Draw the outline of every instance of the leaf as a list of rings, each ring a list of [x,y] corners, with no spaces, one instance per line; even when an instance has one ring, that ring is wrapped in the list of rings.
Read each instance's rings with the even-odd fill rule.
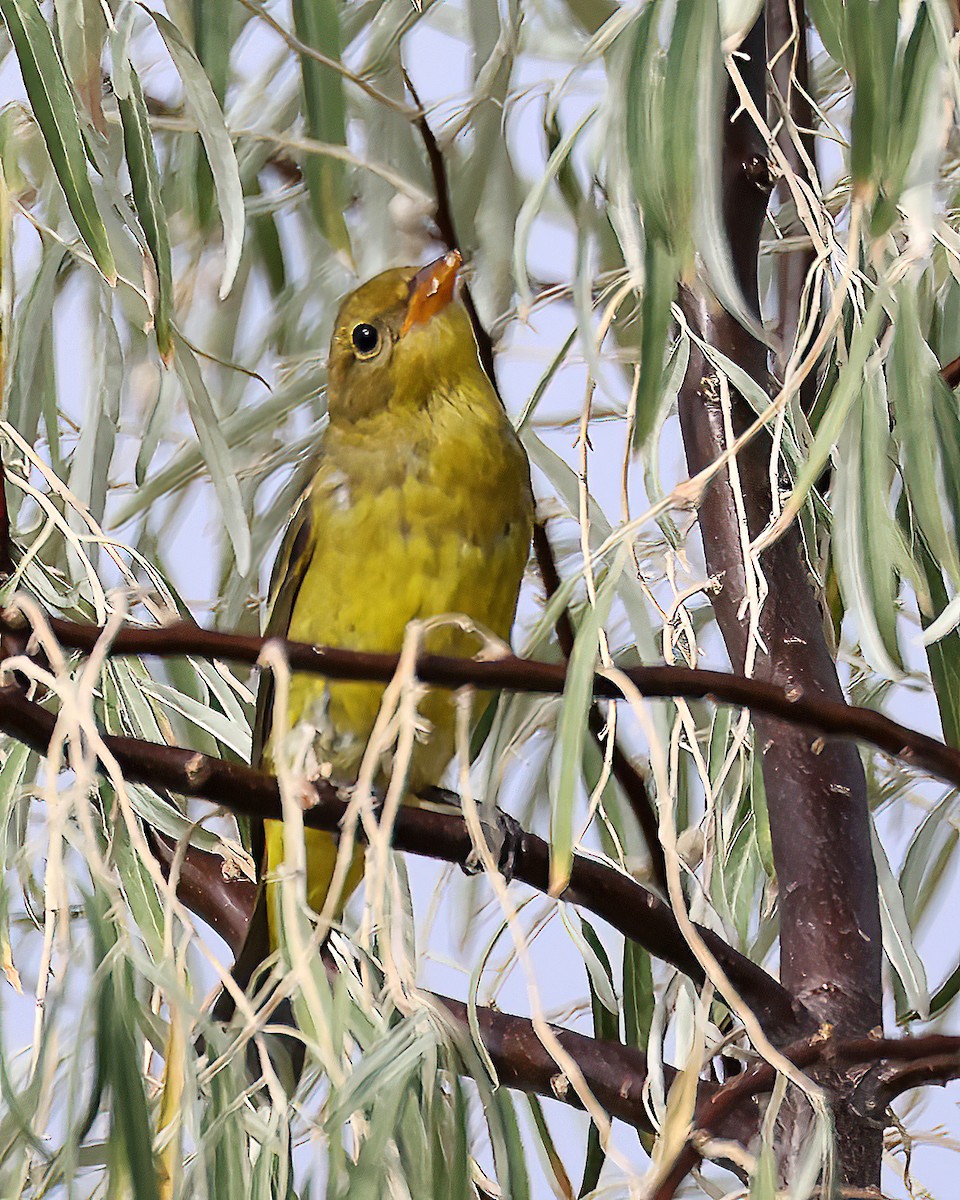
[[[118,106],[122,125],[125,153],[131,184],[134,206],[153,260],[157,276],[158,292],[154,318],[158,349],[164,363],[169,365],[174,351],[171,324],[173,285],[169,234],[161,196],[161,180],[149,124],[149,120],[139,78],[132,65],[128,63],[129,92],[124,96],[118,95]]]
[[[648,1045],[653,1018],[655,1002],[651,960],[649,953],[637,944],[629,940],[624,943],[623,977],[623,1007],[625,1044],[646,1052]]]
[[[845,46],[846,25],[844,7],[838,0],[807,0],[807,11],[829,55],[839,64],[845,65],[847,57]]]
[[[871,822],[871,838],[879,886],[881,923],[884,949],[891,965],[902,983],[908,1003],[925,1021],[929,1014],[929,994],[923,965],[913,945],[913,938],[899,886],[892,872],[883,847]]]
[[[602,1036],[618,1039],[619,1015],[619,1006],[613,986],[611,969],[606,952],[589,923],[579,917],[564,905],[561,910],[563,923],[583,960],[588,976],[591,993],[604,1010],[607,1018],[603,1023],[605,1031]],[[582,928],[577,930],[578,919]]]
[[[851,119],[851,172],[855,184],[863,185],[876,181],[885,167],[886,142],[888,138],[898,30],[899,0],[847,0],[845,7],[847,35],[845,43],[850,55],[849,68],[854,84],[854,101]]]
[[[818,481],[843,429],[849,413],[860,393],[867,361],[876,348],[876,338],[886,298],[886,289],[882,286],[877,289],[850,342],[847,361],[831,389],[804,464],[798,471],[796,481],[786,506],[789,511],[798,512],[808,494]]]
[[[641,298],[642,334],[640,357],[640,375],[637,392],[636,413],[634,428],[634,451],[643,448],[656,425],[661,408],[663,388],[664,358],[672,315],[671,308],[677,285],[678,265],[676,260],[660,241],[651,239],[646,246],[644,291]]]
[[[196,118],[200,136],[213,175],[223,228],[225,262],[220,288],[220,298],[224,299],[229,293],[238,270],[243,246],[245,215],[242,188],[236,155],[219,103],[203,68],[177,27],[161,14],[145,7],[146,11],[155,22],[182,81],[185,97]]]
[[[127,1170],[134,1200],[159,1200],[156,1165],[153,1154],[151,1129],[140,1065],[140,1041],[136,1031],[139,1002],[135,994],[131,964],[116,953],[116,937],[104,898],[88,897],[85,906],[94,944],[95,961],[101,964],[112,953],[112,960],[103,973],[98,996],[97,1049],[100,1073],[111,1092],[110,1145],[121,1157]]]
[[[221,514],[236,557],[237,570],[242,574],[248,570],[250,555],[250,532],[236,475],[228,448],[198,365],[192,352],[179,336],[175,334],[176,356],[176,368],[210,476],[220,504]]]
[[[100,215],[89,178],[86,153],[78,115],[63,66],[54,44],[52,34],[35,0],[0,0],[0,10],[15,48],[28,98],[54,167],[55,174],[80,235],[102,275],[112,287],[117,282],[117,272],[103,220]]]
[[[915,521],[934,557],[956,586],[960,583],[960,565],[953,528],[948,531],[944,515],[949,511],[953,523],[960,514],[949,502],[956,498],[956,488],[946,481],[960,448],[957,441],[944,452],[940,443],[951,431],[946,423],[941,424],[940,437],[930,436],[938,427],[937,408],[944,386],[939,376],[939,364],[921,333],[916,290],[907,279],[899,288],[893,343],[887,364],[887,381],[896,418],[895,432],[903,463],[902,477]],[[954,419],[952,431],[955,439],[960,428]],[[955,410],[952,399],[947,402]]]
[[[583,750],[587,727],[587,714],[592,701],[593,678],[597,662],[599,633],[608,616],[617,584],[625,563],[625,553],[622,546],[597,590],[597,603],[589,608],[577,633],[566,676],[553,759],[557,769],[551,809],[550,842],[550,894],[559,895],[567,885],[573,857],[573,813],[582,775]]]
[[[173,712],[177,712],[199,728],[204,730],[230,749],[244,762],[249,762],[251,750],[250,726],[247,722],[238,722],[195,700],[172,687],[151,681],[143,684],[144,693],[157,700]]]
[[[548,1125],[539,1097],[534,1094],[528,1094],[526,1098],[538,1139],[538,1146],[546,1171],[553,1177],[555,1193],[563,1197],[573,1197],[573,1191],[571,1182]]]
[[[307,128],[311,137],[319,141],[341,145],[346,145],[345,103],[342,76],[310,56],[301,53],[300,62]],[[346,186],[343,163],[328,157],[310,154],[303,157],[302,170],[310,196],[311,206],[317,225],[334,248],[350,253],[350,238],[344,218],[346,203]],[[292,0],[291,7],[296,35],[303,43],[335,60],[341,57],[339,11],[337,0]]]
[[[899,878],[899,885],[903,898],[904,906],[911,928],[916,928],[928,909],[937,887],[955,853],[960,835],[953,818],[958,804],[957,794],[951,791],[927,813],[912,837]]]
[[[508,1196],[513,1200],[531,1200],[530,1185],[526,1164],[525,1148],[517,1119],[515,1106],[509,1091],[505,1088],[498,1088],[492,1095],[490,1105],[495,1115],[497,1136],[492,1137],[495,1161],[504,1196]]]
[[[955,749],[960,748],[960,630],[955,628],[933,641],[924,640],[924,645],[940,716],[944,741]],[[921,539],[916,550],[934,612],[944,612],[948,604],[948,596],[941,571]],[[933,626],[930,617],[921,610],[921,623],[926,635]]]
[[[897,636],[898,561],[904,558],[899,530],[890,510],[891,471],[887,409],[882,392],[882,377],[876,368],[869,368],[860,382],[857,401],[844,424],[838,448],[838,466],[832,491],[834,514],[833,550],[845,607],[857,615],[860,642],[864,655],[876,670],[893,679],[902,674]]]
[[[67,75],[71,81],[76,94],[86,108],[98,133],[105,137],[107,133],[102,107],[101,53],[106,33],[106,23],[102,7],[96,0],[56,0],[54,5],[62,57]]]
[[[605,1041],[619,1042],[618,1008],[611,1009],[607,1000],[603,999],[595,984],[600,978],[598,971],[587,968],[595,1037]],[[584,1197],[596,1188],[605,1158],[596,1124],[592,1122],[590,1126],[582,1180],[578,1196]],[[613,995],[613,978],[610,963],[605,949],[592,926],[586,919],[581,920],[583,937],[603,973],[604,989]]]

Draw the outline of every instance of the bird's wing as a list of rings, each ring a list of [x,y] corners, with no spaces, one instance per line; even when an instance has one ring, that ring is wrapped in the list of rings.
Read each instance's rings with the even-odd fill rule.
[[[310,489],[302,496],[286,530],[273,570],[270,587],[270,613],[265,631],[266,637],[285,637],[289,629],[293,609],[312,555]],[[255,766],[261,766],[264,752],[269,737],[274,689],[272,671],[262,671],[260,678],[252,740],[251,763]]]
[[[301,498],[284,535],[271,578],[270,593],[271,608],[265,632],[267,636],[284,636],[289,628],[293,607],[311,557],[310,500],[309,488]],[[242,990],[246,990],[253,975],[270,952],[265,888],[261,880],[244,944],[237,956],[232,973]],[[260,676],[252,742],[251,765],[262,768],[264,752],[270,731],[274,688],[272,671],[263,670]],[[265,853],[264,822],[253,819],[250,824],[250,849],[259,873],[263,872]],[[229,991],[223,990],[214,1008],[214,1018],[225,1022],[230,1020],[235,1009]]]

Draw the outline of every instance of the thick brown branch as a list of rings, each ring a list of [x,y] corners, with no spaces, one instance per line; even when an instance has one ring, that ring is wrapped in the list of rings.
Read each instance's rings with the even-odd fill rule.
[[[839,742],[815,748],[794,721],[753,706],[756,743],[761,755],[779,897],[781,977],[785,985],[823,1020],[849,1035],[863,1035],[881,1022],[881,931],[864,770],[856,747]],[[799,690],[815,708],[827,707],[842,724],[843,694],[823,629],[823,618],[795,526],[755,564],[745,561],[743,547],[766,527],[771,514],[770,439],[754,439],[737,457],[735,480],[727,470],[715,477],[698,508],[708,571],[723,582],[711,600],[734,670],[753,656],[756,677],[791,694]],[[724,132],[723,183],[724,220],[741,289],[755,312],[759,312],[758,267],[760,236],[769,197],[769,178],[764,179],[765,144],[732,92]],[[715,461],[755,417],[748,401],[734,392],[728,409],[715,371],[700,350],[692,349],[678,407],[688,466],[693,475]],[[766,350],[702,288],[686,297],[687,316],[696,332],[761,383],[768,377]],[[873,1187],[879,1182],[881,1143],[880,1134],[842,1106],[835,1108],[838,1151],[845,1183]],[[742,45],[741,74],[757,107],[763,112],[766,58],[762,18]],[[753,589],[747,582],[757,566],[767,586],[754,637],[744,616]]]
[[[794,668],[781,683],[716,671],[662,665],[624,668],[622,673],[647,698],[713,699],[777,719],[763,724],[766,730],[794,727],[788,741],[791,755],[802,754],[808,766],[833,761],[830,751],[810,742],[809,733],[835,738],[861,740],[913,766],[960,787],[960,752],[929,736],[910,729],[873,710],[850,706],[806,680],[799,666],[806,648],[801,642],[786,656]],[[184,656],[215,658],[255,665],[267,640],[282,646],[292,669],[339,679],[388,681],[397,670],[397,655],[353,651],[282,640],[205,630],[187,621],[158,628],[125,627],[114,638],[109,651],[113,655]],[[485,662],[425,654],[417,660],[417,675],[425,684],[452,689],[470,685],[487,690],[558,694],[564,690],[566,667],[509,656]],[[52,618],[48,621],[59,642],[68,649],[90,652],[104,632],[101,627]],[[599,673],[594,680],[594,697],[619,700],[623,695],[614,681]],[[768,598],[768,605],[782,612],[794,596],[789,590],[782,596]],[[1,616],[0,631],[20,632],[20,619]],[[796,581],[803,591],[810,588],[798,565]],[[742,630],[734,646],[744,639]]]
[[[941,1035],[900,1039],[869,1038],[849,1039],[824,1038],[818,1035],[810,1040],[794,1044],[783,1051],[788,1059],[803,1070],[812,1071],[819,1064],[832,1068],[840,1064],[852,1069],[843,1080],[849,1091],[851,1108],[874,1125],[880,1122],[887,1105],[902,1092],[925,1083],[943,1083],[960,1078],[960,1038]],[[771,1090],[776,1078],[776,1069],[764,1062],[754,1065],[710,1095],[704,1095],[698,1102],[693,1126],[698,1134],[716,1138],[721,1128],[746,1101]],[[654,1196],[654,1200],[671,1200],[684,1177],[696,1164],[700,1157],[690,1140],[667,1172]]]
[[[611,762],[612,772],[628,801],[640,827],[650,854],[653,876],[664,895],[667,891],[663,848],[659,839],[658,819],[643,778],[614,739]],[[560,587],[560,578],[545,525],[539,522],[534,525],[533,542],[535,554],[548,600]],[[557,618],[556,629],[559,644],[565,658],[569,660],[573,650],[575,634],[568,610],[564,608]],[[606,721],[595,701],[589,711],[588,721],[591,734],[599,751],[603,753],[603,733]]]
[[[763,764],[780,901],[782,976],[792,991],[810,1003],[827,1020],[850,1032],[865,1032],[879,1022],[881,946],[877,894],[862,764],[853,746],[829,745],[818,754],[797,729],[754,713]],[[796,529],[763,556],[760,565],[770,586],[761,614],[755,674],[787,689],[800,689],[817,704],[844,706],[836,668],[823,635],[823,617],[810,582]],[[748,630],[741,614],[747,591],[738,503],[729,475],[724,475],[705,498],[699,515],[709,567],[724,583],[712,600],[733,664],[743,663],[748,649]],[[727,125],[725,200],[728,224],[740,231],[733,248],[744,291],[755,304],[758,240],[767,198],[744,167],[764,148],[755,129],[743,116]],[[720,397],[711,387],[712,372],[693,360],[681,401],[681,418],[690,466],[697,471],[723,451],[726,443]],[[756,536],[770,518],[769,441],[757,439],[738,456],[737,469],[749,536]],[[756,379],[766,378],[765,350],[726,314],[700,304],[700,325],[708,338]],[[764,65],[763,38],[753,37],[741,70],[762,96]],[[752,420],[752,411],[744,399],[733,397],[733,432]]]
[[[150,743],[131,738],[105,735],[103,740],[128,780],[192,797],[206,799],[237,813],[257,818],[283,819],[276,778],[250,768],[173,746]],[[575,854],[569,885],[561,898],[590,910],[624,935],[700,983],[704,977],[668,906],[627,876],[605,863]],[[699,932],[735,987],[752,1007],[773,1037],[810,1027],[810,1019],[775,980],[713,932],[702,928]],[[399,850],[464,865],[471,856],[472,844],[463,818],[455,812],[447,813],[406,805],[399,810],[393,829],[393,846]],[[40,753],[46,752],[56,718],[13,687],[0,688],[0,728]],[[545,894],[549,887],[549,846],[542,838],[524,832],[515,851],[513,878]],[[322,779],[315,784],[315,803],[303,814],[306,826],[336,832],[348,806],[336,788]]]
[[[404,70],[404,79],[420,115],[416,118],[415,123],[423,141],[434,184],[436,203],[434,218],[439,238],[448,250],[464,250],[458,238],[455,226],[447,171],[443,153],[423,111],[419,96],[408,74]],[[473,325],[481,362],[490,380],[496,385],[494,345],[491,337],[481,321],[469,288],[465,285],[462,290],[462,297]]]
[[[501,1085],[580,1107],[580,1101],[540,1039],[531,1019],[480,1006],[476,1014],[484,1046],[496,1069]],[[646,1055],[634,1048],[551,1026],[561,1046],[574,1059],[595,1098],[609,1114],[645,1132],[652,1129],[642,1097],[647,1073]],[[242,946],[255,901],[256,886],[246,880],[225,881],[219,856],[188,846],[178,869],[176,895],[188,908],[222,935],[235,955]],[[437,993],[427,993],[467,1034],[468,1016],[466,1003]],[[755,1113],[737,1114],[726,1126],[722,1135],[746,1141],[755,1130]],[[175,846],[165,837],[150,829],[151,843],[167,875],[175,858]],[[717,1089],[714,1084],[702,1082],[699,1093],[706,1098]],[[668,1066],[665,1070],[668,1087],[676,1072]],[[231,916],[224,923],[224,906]]]

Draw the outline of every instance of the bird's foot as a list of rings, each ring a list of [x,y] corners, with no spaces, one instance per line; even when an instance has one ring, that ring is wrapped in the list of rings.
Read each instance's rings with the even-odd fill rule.
[[[478,813],[485,842],[500,873],[508,884],[512,880],[517,859],[523,844],[524,831],[522,826],[511,816],[498,808],[480,804]],[[421,804],[443,811],[453,810],[462,813],[459,796],[455,793],[439,787],[429,787],[419,793],[418,799]],[[481,873],[484,869],[482,858],[475,847],[465,861],[460,864],[464,873],[469,876]]]
[[[508,884],[512,880],[517,858],[522,846],[524,829],[512,816],[495,807],[491,815],[480,812],[480,823],[485,843],[500,873]],[[483,858],[475,846],[467,859],[461,864],[461,868],[466,875],[471,876],[481,873],[484,869]]]

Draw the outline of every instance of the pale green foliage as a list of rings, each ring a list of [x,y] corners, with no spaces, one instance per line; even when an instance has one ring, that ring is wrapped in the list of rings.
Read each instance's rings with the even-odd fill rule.
[[[734,35],[754,18],[757,4],[653,0],[639,7],[573,0],[364,1],[168,1],[165,12],[120,0],[3,1],[6,103],[0,115],[0,303],[3,453],[20,566],[3,599],[22,590],[46,611],[103,622],[123,612],[148,624],[184,612],[224,629],[257,630],[265,573],[324,421],[324,354],[337,299],[360,277],[431,252],[433,183],[400,65],[408,66],[446,157],[456,224],[482,318],[501,340],[500,382],[520,425],[565,583],[542,612],[530,587],[515,643],[522,652],[555,657],[554,619],[568,604],[580,630],[565,696],[502,700],[476,759],[472,786],[552,837],[557,880],[581,846],[646,879],[648,861],[635,821],[584,728],[591,670],[610,661],[695,662],[717,641],[684,496],[673,413],[692,338],[671,305],[677,279],[702,269],[718,298],[750,324],[720,231],[718,140]],[[233,824],[119,779],[96,742],[97,728],[244,758],[255,681],[219,664],[63,660],[32,606],[51,669],[38,677],[64,715],[48,764],[7,740],[0,772],[1,896],[0,1195],[472,1197],[477,1183],[516,1198],[577,1186],[623,1196],[650,1168],[651,1139],[603,1139],[582,1120],[496,1089],[483,1048],[453,1033],[417,985],[450,987],[453,923],[471,927],[455,950],[475,1002],[523,1006],[526,944],[544,1010],[572,1025],[591,1008],[596,1029],[650,1053],[650,1111],[668,1145],[684,1134],[690,1089],[664,1087],[664,1043],[689,1084],[721,1030],[682,977],[548,901],[510,890],[518,911],[484,911],[489,885],[442,878],[443,922],[397,860],[384,859],[332,946],[341,972],[327,975],[292,874],[283,934],[309,1066],[293,1097],[272,1073],[253,1087],[249,1067],[269,1067],[260,1014],[251,1009],[229,1034],[210,1023],[208,999],[224,967],[153,861],[141,822],[221,855],[228,872],[253,870]],[[907,688],[936,691],[947,741],[960,744],[960,559],[960,420],[936,368],[960,354],[957,128],[943,116],[960,97],[947,3],[807,0],[817,31],[813,89],[824,135],[819,182],[794,180],[765,232],[761,277],[769,284],[785,251],[812,246],[818,258],[799,327],[824,330],[817,402],[808,418],[790,386],[773,417],[784,509],[801,517],[812,574],[825,584],[857,701],[875,704]],[[617,715],[624,741],[642,763],[653,743],[663,754],[656,801],[680,834],[693,915],[766,964],[777,935],[770,839],[760,762],[745,718],[701,704],[656,704],[641,729],[625,704]],[[932,1000],[912,934],[937,907],[956,859],[956,796],[933,799],[899,768],[874,764],[885,935],[901,1013],[947,1010],[960,983],[958,971]],[[712,362],[764,413],[767,389],[712,351]],[[760,1149],[751,1196],[774,1195],[773,1153]],[[920,622],[928,632],[929,673],[913,645]],[[805,1168],[812,1188],[823,1148],[815,1140]],[[635,442],[645,459],[629,475],[620,467]],[[764,286],[764,318],[775,324],[774,288]],[[832,466],[831,509],[815,491]],[[811,350],[816,331],[795,349],[794,369]]]

